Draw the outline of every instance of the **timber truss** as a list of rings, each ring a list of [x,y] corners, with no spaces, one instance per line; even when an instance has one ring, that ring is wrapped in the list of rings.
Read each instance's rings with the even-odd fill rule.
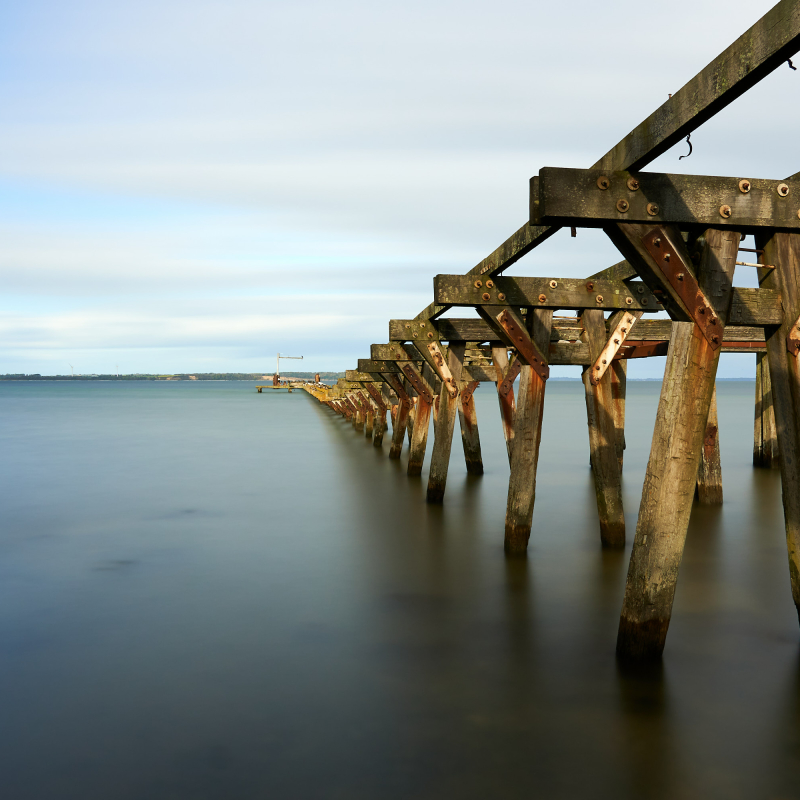
[[[616,652],[624,658],[658,658],[663,652],[692,502],[722,502],[714,382],[720,353],[757,353],[756,437],[754,462],[768,467],[780,462],[792,593],[800,616],[800,193],[800,175],[779,179],[660,174],[641,170],[800,50],[800,0],[782,0],[735,42],[589,169],[543,169],[530,182],[529,221],[465,275],[436,275],[432,303],[412,319],[390,321],[388,343],[372,344],[370,353],[334,387],[309,390],[381,446],[390,409],[393,429],[389,458],[399,458],[406,434],[409,439],[408,475],[421,474],[431,415],[436,421],[427,492],[428,502],[443,502],[455,419],[459,415],[467,472],[483,472],[473,393],[479,382],[495,382],[511,470],[505,524],[505,550],[524,554],[531,531],[544,396],[550,365],[581,365],[602,546],[623,548],[626,537],[620,478],[623,458],[626,367],[628,359],[666,354],[666,367],[621,614]],[[563,227],[602,227],[625,260],[583,280],[505,276],[504,271]],[[757,268],[759,289],[734,288],[732,280],[737,263]],[[476,310],[478,318],[441,317],[458,306]],[[743,250],[744,235],[753,234],[755,247]],[[671,319],[650,318],[663,309]]]

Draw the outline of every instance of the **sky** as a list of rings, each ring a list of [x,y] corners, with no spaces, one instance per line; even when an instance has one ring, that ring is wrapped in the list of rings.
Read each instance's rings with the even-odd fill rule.
[[[283,370],[345,370],[388,337],[388,319],[413,317],[431,301],[434,274],[467,272],[526,221],[529,178],[545,166],[588,167],[771,8],[772,0],[728,0],[721,15],[719,0],[568,2],[313,2],[117,0],[113,3],[29,0],[2,4],[0,26],[0,373],[273,372],[276,352],[305,358],[284,363]],[[648,170],[780,179],[800,170],[800,73],[783,66],[692,135],[693,155],[682,142],[648,166]],[[574,240],[563,230],[510,269],[508,274],[582,278],[622,258],[600,231],[580,230]],[[719,377],[753,376],[754,355],[724,355]],[[660,377],[664,358],[631,362],[630,377]],[[754,287],[754,271],[740,268],[735,284]],[[578,368],[554,368],[554,374],[578,375]]]

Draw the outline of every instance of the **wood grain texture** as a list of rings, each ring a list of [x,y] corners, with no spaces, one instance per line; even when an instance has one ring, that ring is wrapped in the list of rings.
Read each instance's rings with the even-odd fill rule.
[[[788,354],[786,342],[789,331],[800,315],[800,237],[796,234],[775,233],[772,237],[757,240],[757,247],[763,247],[765,263],[774,264],[776,268],[763,278],[762,286],[780,290],[785,314],[785,323],[768,334],[767,345],[770,377],[779,451],[783,490],[782,494],[792,596],[800,619],[800,490],[800,376],[798,357]]]
[[[620,472],[622,472],[624,456],[624,452],[626,448],[625,431],[626,394],[627,386],[627,360],[621,359],[612,364],[611,386],[614,414],[614,421],[616,432],[616,451]]]
[[[546,383],[530,365],[523,365],[520,373],[518,394],[513,428],[514,432],[505,525],[504,549],[509,555],[521,555],[526,552],[530,536],[535,499],[536,479]],[[534,309],[529,318],[529,332],[534,343],[540,351],[546,353],[552,322],[552,311],[548,309]]]
[[[482,475],[484,471],[475,403],[472,391],[463,391],[465,383],[462,379],[462,390],[459,395],[458,410],[463,450],[467,472],[471,475]]]
[[[716,389],[714,388],[711,401],[708,418],[703,440],[697,479],[696,494],[699,503],[707,505],[721,505],[723,501],[723,493],[720,448],[717,414]]]
[[[501,391],[504,376],[508,366],[508,348],[504,345],[492,347],[492,356],[496,374],[496,386],[498,394],[501,422],[509,463],[511,464],[512,458],[514,435],[514,420],[516,407],[513,386],[507,391]]]
[[[432,408],[432,403],[422,396],[416,398],[414,413],[413,427],[410,444],[409,458],[406,473],[410,476],[419,476],[422,470],[430,424],[430,419]]]
[[[779,468],[779,451],[772,395],[772,388],[769,367],[768,355],[759,353],[756,357],[755,412],[754,429],[754,443],[753,460],[754,466],[768,468]]]
[[[582,376],[584,382],[590,447],[590,458],[595,487],[601,542],[604,547],[625,547],[625,525],[619,464],[617,456],[617,433],[611,384],[612,374],[608,370],[595,386],[591,382],[588,368]],[[591,362],[595,361],[606,344],[606,331],[603,311],[596,309],[584,311],[583,321]]]
[[[694,322],[674,322],[672,331],[648,466],[646,471],[636,533],[630,561],[617,641],[617,655],[627,659],[658,659],[662,654],[670,621],[675,589],[689,521],[720,351],[712,349]],[[719,304],[721,298],[730,297],[730,289],[740,237],[737,232],[710,230],[706,232],[698,273],[698,282],[724,323],[728,309]]]

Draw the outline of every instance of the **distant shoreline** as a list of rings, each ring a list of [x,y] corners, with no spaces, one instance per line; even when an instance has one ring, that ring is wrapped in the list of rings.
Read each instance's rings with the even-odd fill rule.
[[[31,382],[46,381],[68,382],[77,381],[83,382],[118,381],[210,381],[271,381],[274,376],[261,373],[197,373],[175,374],[136,374],[126,375],[93,374],[89,375],[51,375],[29,374],[10,374],[0,375],[0,381],[9,382],[16,382],[27,381]],[[336,380],[345,377],[345,372],[302,372],[289,375],[281,375],[281,380],[313,380],[315,375],[319,375],[322,381]]]

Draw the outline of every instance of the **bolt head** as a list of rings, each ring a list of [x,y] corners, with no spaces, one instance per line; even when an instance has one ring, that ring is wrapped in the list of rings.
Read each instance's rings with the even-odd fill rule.
[[[599,176],[596,182],[597,187],[601,190],[606,190],[610,187],[610,182],[608,178],[604,176]]]
[[[479,289],[483,286],[482,281],[478,280],[477,279],[474,283],[474,285],[476,289]]]
[[[490,295],[488,292],[484,292],[482,295],[482,299],[484,302],[488,302],[490,299]]]
[[[502,302],[505,301],[506,297],[504,293],[499,293],[498,296],[498,300]]]
[[[648,203],[646,207],[646,212],[647,210],[648,215],[654,216],[658,215],[660,210],[659,206],[655,203]]]
[[[558,285],[556,280],[551,280],[549,283],[550,288],[555,289],[557,286]]]
[[[789,186],[785,183],[780,183],[777,188],[777,192],[780,197],[784,197],[788,196],[789,192]]]
[[[633,299],[631,297],[627,297],[625,301],[627,305],[631,305],[633,303]]]
[[[594,283],[590,281],[591,282],[587,282],[586,287],[588,291],[592,291],[594,287]]]
[[[604,299],[602,295],[598,294],[596,297],[596,301],[598,304],[602,303]]]
[[[728,204],[720,206],[719,211],[720,216],[724,218],[730,218],[732,215],[732,209]]]
[[[751,185],[750,181],[746,179],[743,179],[739,181],[738,185],[740,192],[747,194],[751,189]]]
[[[546,302],[547,298],[545,294],[540,294],[538,297],[539,302],[542,303]]]
[[[493,288],[494,286],[494,284],[492,280],[487,280],[486,283],[486,288],[489,289]]]
[[[635,178],[629,177],[627,181],[627,186],[629,190],[633,191],[637,191],[640,187],[639,181]]]
[[[623,199],[619,199],[616,204],[616,208],[620,213],[624,213],[628,211],[630,206],[627,200]]]

